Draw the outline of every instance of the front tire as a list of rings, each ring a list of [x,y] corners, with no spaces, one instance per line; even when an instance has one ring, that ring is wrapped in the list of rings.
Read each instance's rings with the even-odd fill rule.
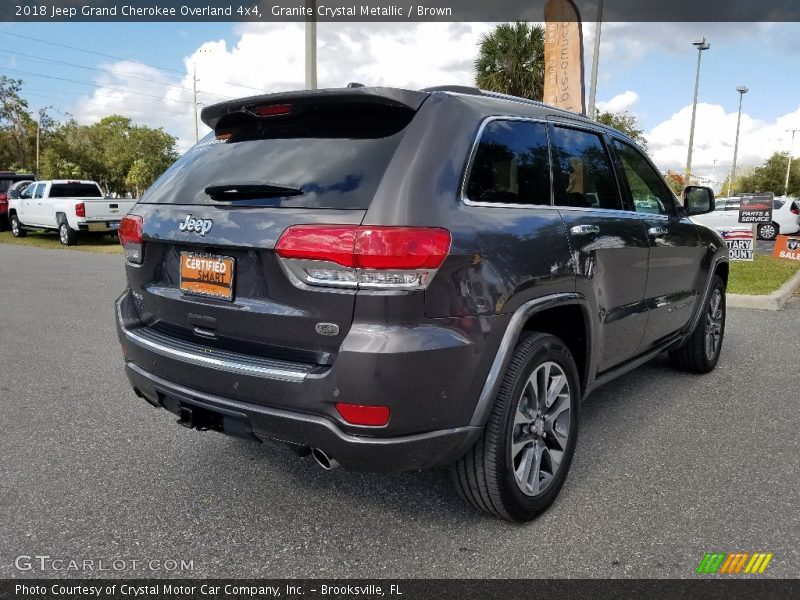
[[[700,320],[688,341],[682,347],[669,352],[670,361],[675,368],[685,371],[702,374],[710,372],[716,367],[721,351],[724,335],[726,314],[725,285],[719,275],[714,275],[708,297],[702,309]]]
[[[757,231],[758,237],[764,240],[774,240],[777,236],[779,232],[779,228],[777,224],[773,223],[765,223],[758,226]]]
[[[577,441],[580,386],[574,359],[565,344],[555,336],[541,333],[530,333],[521,339],[510,361],[482,436],[470,450],[453,465],[452,470],[456,486],[460,494],[476,507],[490,514],[514,521],[529,521],[549,507],[557,496],[568,472]]]
[[[10,222],[11,230],[13,237],[17,238],[21,238],[27,236],[27,232],[22,226],[16,214],[13,214],[10,218]]]
[[[62,245],[67,246],[71,246],[76,244],[77,240],[77,232],[71,228],[66,221],[62,221],[59,225],[59,238]]]

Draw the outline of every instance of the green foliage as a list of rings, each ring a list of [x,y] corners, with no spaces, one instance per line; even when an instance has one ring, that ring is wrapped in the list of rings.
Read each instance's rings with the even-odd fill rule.
[[[160,128],[156,129],[135,125],[129,118],[119,115],[111,115],[91,125],[80,125],[73,119],[59,124],[43,111],[40,117],[40,177],[45,179],[64,178],[80,178],[96,180],[109,193],[138,195],[178,158],[175,146],[177,140]],[[0,169],[14,167],[14,170],[36,171],[36,138],[37,122],[28,112],[28,103],[20,96],[22,81],[0,76]]]
[[[647,141],[635,115],[627,111],[618,113],[606,112],[597,112],[596,120],[599,122],[614,128],[625,134],[640,146],[643,150],[647,151]]]
[[[774,154],[760,166],[747,172],[741,172],[734,183],[734,193],[772,192],[777,196],[784,194],[789,155],[787,151]],[[800,160],[794,160],[792,164],[788,192],[789,196],[800,196]]]
[[[477,86],[483,89],[541,101],[543,97],[545,76],[545,31],[543,27],[522,22],[499,24],[489,33],[483,35],[479,43],[479,52],[474,64]]]
[[[730,273],[728,289],[728,293],[755,295],[764,295],[769,294],[777,290],[787,281],[797,273],[799,267],[797,262],[788,260],[777,259],[770,256],[756,255],[753,262],[735,261],[730,262]]]

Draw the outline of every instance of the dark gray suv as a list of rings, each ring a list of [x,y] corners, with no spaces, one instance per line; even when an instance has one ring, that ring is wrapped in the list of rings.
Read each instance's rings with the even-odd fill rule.
[[[528,520],[551,504],[566,477],[577,439],[580,401],[598,386],[666,351],[680,369],[709,372],[718,361],[724,330],[728,261],[725,243],[713,230],[693,224],[686,216],[714,210],[713,192],[705,188],[687,189],[682,207],[646,156],[624,135],[584,118],[542,104],[467,88],[398,89],[349,88],[258,96],[206,107],[201,117],[214,131],[192,148],[146,192],[119,229],[129,285],[115,305],[127,376],[137,395],[176,414],[183,426],[287,444],[301,455],[312,454],[322,466],[364,470],[407,470],[449,465],[460,493],[477,507],[510,520]]]

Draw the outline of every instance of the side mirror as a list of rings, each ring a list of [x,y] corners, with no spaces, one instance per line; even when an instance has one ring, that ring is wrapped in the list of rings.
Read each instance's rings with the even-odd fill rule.
[[[689,216],[699,215],[709,213],[715,210],[715,199],[713,190],[709,187],[693,186],[687,186],[683,192],[683,201],[686,213]]]

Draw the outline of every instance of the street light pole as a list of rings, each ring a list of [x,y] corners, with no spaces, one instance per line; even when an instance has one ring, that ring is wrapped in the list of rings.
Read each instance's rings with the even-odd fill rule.
[[[306,5],[307,11],[311,16],[306,16],[305,31],[305,85],[306,89],[317,89],[317,43],[316,0],[306,0]]]
[[[732,196],[734,189],[733,185],[736,174],[738,151],[740,128],[742,108],[743,95],[750,90],[745,86],[738,86],[736,89],[740,96],[739,103],[739,108],[737,122],[736,138],[735,145],[733,162],[731,172],[731,176],[729,188]]]
[[[599,62],[600,46],[600,42],[602,27],[603,5],[603,0],[599,0],[597,14],[594,44],[594,49],[591,78],[590,93],[588,107],[588,118],[595,120],[595,104]]]
[[[196,74],[196,65],[193,65],[193,99],[194,119],[195,141],[197,144],[199,141],[199,130],[198,117],[197,88],[197,84],[198,80]]]
[[[796,129],[788,130],[786,131],[792,134],[790,149],[788,160],[787,172],[786,174],[784,196],[788,196],[788,191],[790,175],[791,168],[793,155],[794,141],[796,132],[800,130]]]
[[[697,64],[693,106],[690,131],[687,161],[684,185],[690,185],[691,172],[692,166],[692,156],[696,117],[697,104],[698,100],[701,62],[702,52],[710,48],[710,44],[704,37],[693,40],[692,44],[698,49],[698,57]]]

